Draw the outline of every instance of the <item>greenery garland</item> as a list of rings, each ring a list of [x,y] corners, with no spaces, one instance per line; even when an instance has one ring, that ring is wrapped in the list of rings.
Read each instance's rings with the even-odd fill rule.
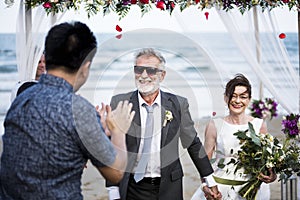
[[[98,13],[103,13],[104,16],[111,12],[117,13],[120,19],[126,16],[130,9],[132,5],[136,5],[140,7],[142,14],[143,15],[148,12],[154,7],[169,12],[171,15],[174,8],[179,6],[181,11],[182,11],[190,6],[197,6],[199,10],[208,9],[214,7],[227,11],[237,7],[242,14],[246,11],[250,9],[255,6],[260,6],[263,10],[268,9],[270,10],[274,8],[279,7],[287,6],[291,11],[294,7],[299,10],[299,0],[25,0],[26,8],[34,8],[39,6],[43,6],[43,7],[48,14],[52,13],[53,14],[70,10],[77,10],[83,5],[88,17],[90,17]],[[14,0],[5,0],[6,5],[10,6],[14,4]]]

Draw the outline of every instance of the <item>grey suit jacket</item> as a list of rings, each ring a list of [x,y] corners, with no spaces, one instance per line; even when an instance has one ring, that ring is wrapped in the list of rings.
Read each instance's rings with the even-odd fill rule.
[[[159,193],[160,200],[175,200],[183,199],[182,180],[183,176],[183,172],[179,157],[179,148],[178,143],[180,138],[183,147],[187,149],[189,154],[201,177],[207,176],[213,173],[213,170],[201,142],[197,136],[197,133],[194,127],[194,123],[191,118],[189,110],[189,105],[187,99],[173,94],[161,91],[162,118],[161,143],[161,149],[160,153],[161,161],[161,181]],[[130,128],[126,136],[126,141],[128,153],[128,162],[126,172],[120,184],[119,183],[121,199],[126,199],[128,181],[129,179],[130,173],[134,173],[133,169],[137,158],[137,154],[140,143],[141,133],[141,127],[139,106],[138,99],[138,90],[124,94],[120,94],[112,97],[111,104],[113,110],[116,107],[119,101],[127,100],[133,103],[133,109],[136,113]],[[167,110],[172,111],[173,119],[163,127],[163,123],[165,116],[165,111]]]

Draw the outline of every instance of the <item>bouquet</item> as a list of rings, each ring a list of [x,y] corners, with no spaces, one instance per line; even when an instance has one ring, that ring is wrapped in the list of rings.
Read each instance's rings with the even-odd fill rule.
[[[277,116],[277,105],[278,105],[273,99],[269,98],[265,98],[265,101],[261,100],[253,100],[251,107],[250,106],[251,115],[254,117],[262,118],[263,119],[268,118],[272,119],[272,118]]]
[[[239,169],[244,168],[244,174],[251,176],[246,184],[239,190],[239,194],[244,198],[251,200],[255,199],[256,194],[262,183],[262,181],[258,179],[260,173],[268,174],[268,168],[272,168],[276,170],[276,168],[284,164],[284,158],[285,154],[280,143],[278,139],[269,134],[257,134],[254,129],[252,124],[248,122],[249,129],[245,131],[239,131],[233,134],[239,139],[241,144],[241,148],[238,152],[237,159],[235,162],[235,172]]]
[[[262,183],[262,181],[258,179],[260,173],[268,175],[268,169],[271,168],[275,173],[280,174],[279,179],[285,182],[292,174],[300,172],[300,147],[297,139],[299,139],[300,121],[299,122],[300,115],[291,114],[284,117],[282,121],[282,131],[287,135],[283,140],[283,144],[281,144],[279,139],[269,134],[270,133],[264,134],[256,133],[251,123],[248,123],[250,129],[243,131],[239,131],[233,134],[240,140],[241,148],[231,160],[231,161],[225,164],[235,164],[234,173],[236,173],[238,169],[243,169],[246,176],[247,174],[250,178],[242,187],[238,192],[240,196],[248,200],[252,200],[255,199],[257,193]],[[218,166],[223,166],[220,162]]]

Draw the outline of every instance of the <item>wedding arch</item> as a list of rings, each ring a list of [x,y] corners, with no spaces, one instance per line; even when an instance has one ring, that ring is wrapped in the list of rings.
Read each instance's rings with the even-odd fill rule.
[[[64,15],[68,14],[69,10],[77,10],[83,6],[89,18],[98,13],[102,13],[106,15],[112,12],[117,14],[120,20],[125,17],[133,6],[138,7],[143,15],[149,12],[153,9],[160,9],[170,13],[171,16],[176,9],[182,11],[191,6],[197,7],[201,13],[205,9],[215,9],[220,17],[227,30],[252,70],[261,82],[260,91],[260,98],[264,97],[263,88],[267,89],[283,108],[286,113],[299,112],[300,108],[299,69],[298,65],[298,74],[296,68],[291,64],[285,47],[282,40],[278,38],[279,33],[277,27],[276,19],[272,10],[273,8],[285,6],[291,10],[295,9],[298,13],[300,8],[299,1],[295,0],[186,0],[19,0],[19,12],[17,20],[16,39],[17,46],[16,51],[17,58],[18,76],[19,81],[25,81],[33,79],[36,71],[36,66],[43,50],[45,31],[56,23],[60,22]],[[209,52],[216,61],[216,67],[222,76],[222,79],[228,79],[230,76],[223,64],[217,61],[217,57],[213,57],[213,52]],[[9,5],[13,4],[15,0],[4,0]],[[185,23],[181,21],[180,25],[186,30]]]
[[[286,49],[282,41],[278,39],[278,33],[276,21],[273,15],[272,9],[278,7],[287,6],[290,10],[295,9],[299,9],[298,1],[280,0],[237,0],[233,1],[225,0],[164,0],[114,0],[110,1],[106,0],[43,0],[21,0],[17,22],[17,35],[16,40],[17,46],[16,50],[19,81],[24,81],[33,79],[35,71],[35,63],[37,63],[43,50],[43,39],[45,35],[45,30],[61,20],[63,16],[67,14],[69,10],[77,10],[83,6],[89,18],[100,12],[106,15],[112,12],[117,13],[120,19],[125,17],[133,6],[140,8],[142,15],[148,12],[152,9],[160,9],[173,14],[174,9],[178,8],[182,11],[191,6],[196,6],[201,11],[205,9],[214,9],[216,10],[225,26],[248,63],[261,82],[261,88],[265,87],[284,109],[288,113],[299,111],[299,74],[290,62]],[[222,72],[223,79],[230,78],[220,62],[217,66],[218,70]],[[8,5],[13,3],[13,0],[5,0]],[[262,88],[259,96],[263,96]],[[184,26],[184,22],[180,25]]]

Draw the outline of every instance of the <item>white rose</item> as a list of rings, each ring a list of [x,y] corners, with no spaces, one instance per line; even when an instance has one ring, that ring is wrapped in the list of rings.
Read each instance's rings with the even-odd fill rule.
[[[262,109],[265,107],[264,103],[259,103],[259,108]]]
[[[266,165],[267,168],[273,168],[274,167],[273,163],[269,162],[267,162]]]
[[[270,110],[274,107],[273,106],[272,104],[268,104],[267,108]]]

